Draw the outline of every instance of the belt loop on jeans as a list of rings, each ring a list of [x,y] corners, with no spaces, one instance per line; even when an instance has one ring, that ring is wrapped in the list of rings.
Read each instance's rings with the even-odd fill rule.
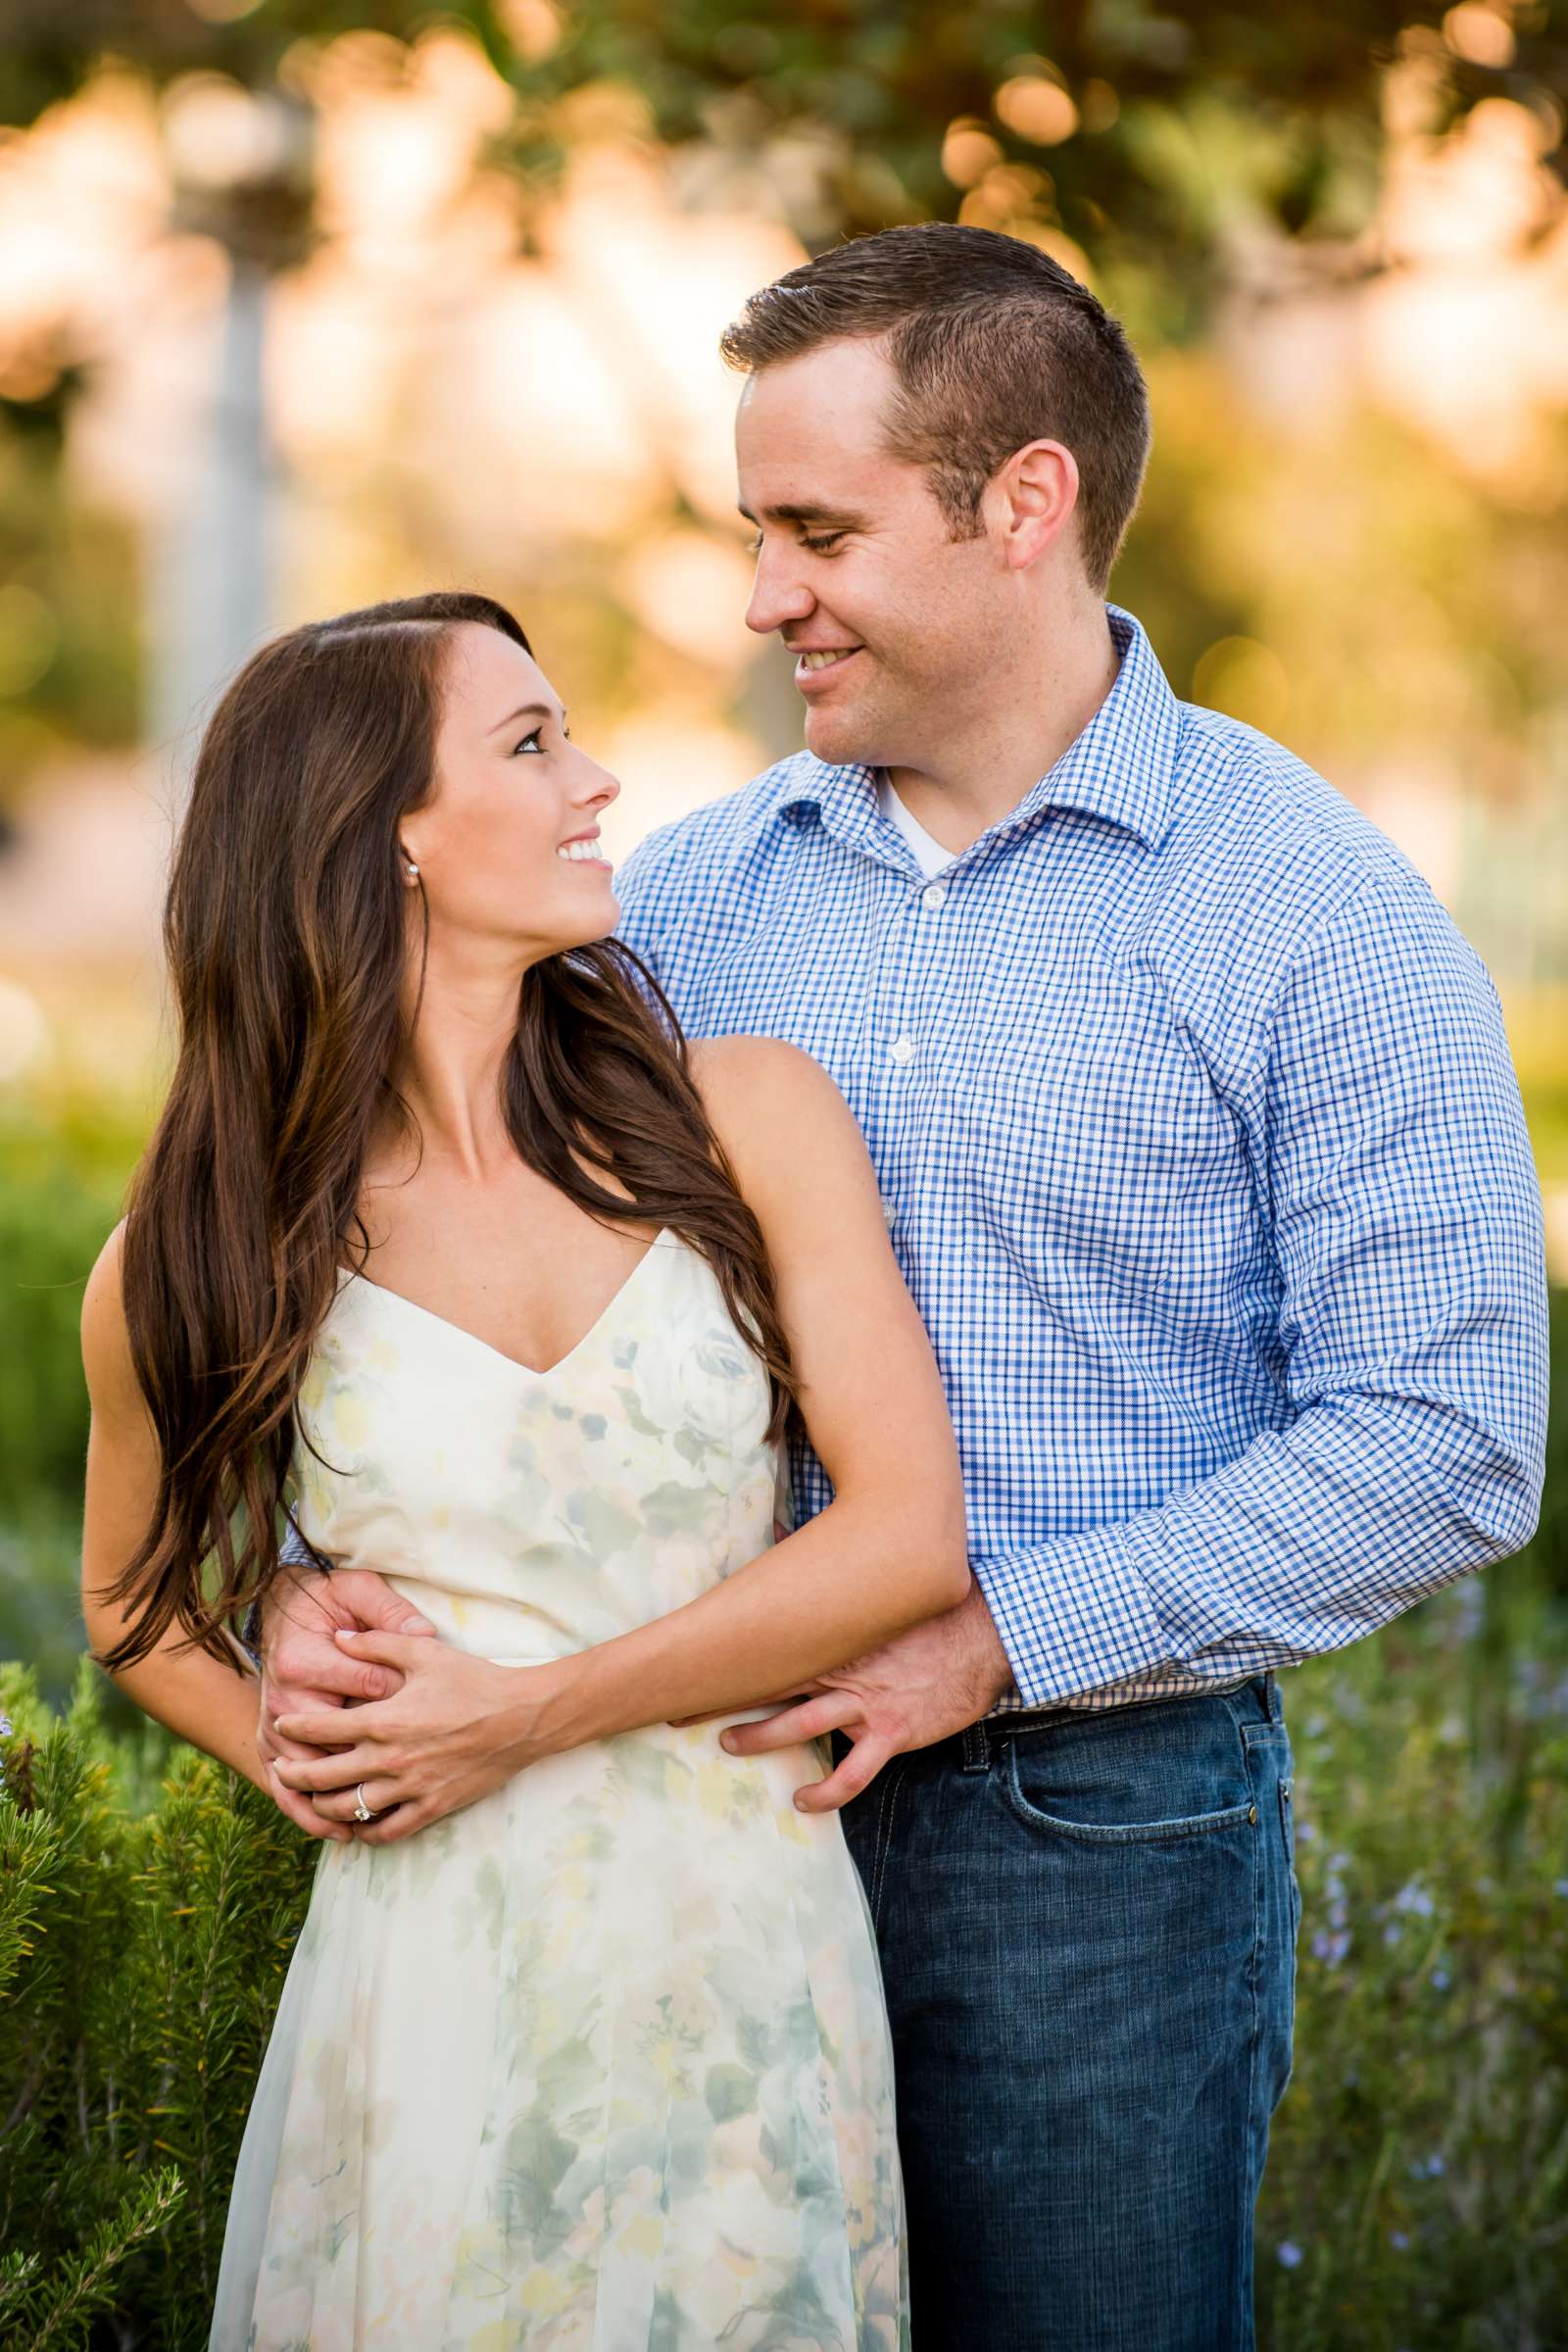
[[[962,1748],[962,1769],[966,1772],[983,1771],[989,1769],[991,1759],[989,1739],[984,1722],[976,1722],[961,1733]]]
[[[1262,1678],[1267,1718],[1272,1722],[1283,1721],[1283,1705],[1276,1675],[1273,1670],[1266,1670]]]

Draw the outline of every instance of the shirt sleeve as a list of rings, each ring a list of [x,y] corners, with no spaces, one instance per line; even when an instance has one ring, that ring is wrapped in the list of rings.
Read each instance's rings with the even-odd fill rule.
[[[279,1562],[284,1565],[296,1565],[318,1569],[329,1568],[330,1563],[316,1553],[301,1535],[293,1519],[290,1515],[279,1547]]]
[[[1430,895],[1364,884],[1335,911],[1295,961],[1274,1009],[1250,1117],[1255,1178],[1281,1276],[1277,1356],[1290,1424],[1260,1434],[1234,1462],[1150,1510],[973,1566],[1026,1704],[1042,1705],[1173,1663],[1219,1680],[1289,1664],[1361,1637],[1446,1584],[1521,1546],[1537,1525],[1544,1473],[1546,1396],[1546,1302],[1540,1193],[1495,993],[1483,966]]]
[[[279,1565],[291,1565],[329,1570],[330,1562],[314,1552],[299,1532],[290,1514],[279,1546]],[[262,1610],[259,1602],[252,1602],[245,1612],[239,1635],[241,1644],[258,1668],[261,1662]]]

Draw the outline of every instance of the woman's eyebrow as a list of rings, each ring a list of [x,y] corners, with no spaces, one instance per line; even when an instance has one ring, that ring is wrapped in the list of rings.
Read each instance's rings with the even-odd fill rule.
[[[551,708],[537,703],[530,703],[515,710],[495,724],[489,732],[498,732],[524,717],[533,717],[544,721],[557,717],[564,728],[566,722],[566,713],[564,708],[558,712]]]

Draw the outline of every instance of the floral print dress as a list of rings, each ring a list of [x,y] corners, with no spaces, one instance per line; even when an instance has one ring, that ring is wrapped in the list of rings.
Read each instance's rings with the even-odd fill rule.
[[[792,1791],[825,1767],[819,1747],[731,1759],[712,1725],[650,1728],[542,1760],[476,1803],[394,1846],[326,1843],[245,2130],[211,2330],[220,2352],[900,2352],[909,2339],[889,2033],[867,1907],[836,1816],[802,1817]],[[520,1668],[607,1640],[690,1601],[771,1544],[778,1455],[766,1442],[768,1387],[704,1259],[666,1230],[577,1348],[538,1374],[401,1296],[346,1275],[320,1334],[301,1402],[296,1502],[303,1533],[332,1561],[383,1571],[454,1645]]]

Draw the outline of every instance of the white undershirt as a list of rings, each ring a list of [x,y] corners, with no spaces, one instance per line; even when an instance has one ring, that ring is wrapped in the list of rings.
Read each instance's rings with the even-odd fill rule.
[[[896,826],[909,844],[923,874],[929,879],[955,861],[956,854],[946,849],[911,814],[883,772],[879,776],[876,788],[879,811]]]

